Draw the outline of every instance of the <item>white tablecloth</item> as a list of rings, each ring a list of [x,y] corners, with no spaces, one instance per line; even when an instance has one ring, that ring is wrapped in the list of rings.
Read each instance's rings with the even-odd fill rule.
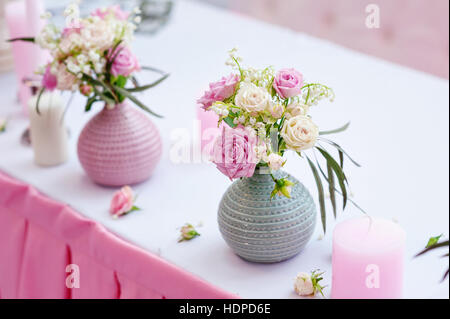
[[[334,88],[337,96],[335,103],[319,105],[313,112],[314,119],[322,129],[332,129],[351,120],[350,130],[335,137],[363,166],[359,169],[346,165],[355,200],[372,215],[396,220],[408,233],[406,257],[405,298],[449,297],[448,278],[443,284],[439,283],[449,261],[432,254],[413,260],[431,235],[449,234],[449,141],[448,137],[449,95],[448,81],[354,52],[321,40],[248,19],[232,13],[188,1],[179,1],[169,26],[154,37],[138,37],[135,48],[144,65],[155,66],[171,73],[171,77],[160,86],[142,94],[140,98],[166,118],[154,121],[160,129],[164,142],[164,156],[153,177],[147,182],[135,187],[139,197],[137,204],[144,209],[119,220],[112,220],[107,211],[113,190],[94,185],[83,172],[76,155],[76,141],[81,128],[101,108],[98,104],[90,114],[84,114],[84,100],[78,96],[71,106],[66,118],[72,133],[70,161],[63,166],[42,169],[34,164],[32,150],[19,144],[19,138],[28,121],[18,114],[20,109],[15,100],[14,74],[0,75],[0,116],[9,115],[10,121],[7,132],[0,135],[0,169],[35,186],[50,197],[68,203],[80,212],[137,245],[144,248],[222,288],[246,298],[296,298],[292,288],[294,278],[298,272],[319,268],[326,271],[324,283],[331,286],[331,257],[333,218],[329,216],[329,232],[321,240],[321,227],[317,227],[312,241],[300,255],[286,262],[270,265],[261,265],[245,262],[233,254],[221,237],[216,222],[217,208],[222,195],[231,182],[210,164],[175,164],[168,158],[174,130],[184,128],[192,138],[196,101],[209,82],[231,72],[224,64],[229,49],[238,45],[245,64],[256,66],[295,67],[303,72],[307,81],[320,81]],[[315,184],[305,162],[292,156],[285,168],[316,193]],[[178,228],[187,222],[199,225],[200,237],[190,242],[177,244]],[[361,214],[352,206],[337,219],[341,220]],[[140,77],[143,82],[151,80],[151,76],[143,73]]]

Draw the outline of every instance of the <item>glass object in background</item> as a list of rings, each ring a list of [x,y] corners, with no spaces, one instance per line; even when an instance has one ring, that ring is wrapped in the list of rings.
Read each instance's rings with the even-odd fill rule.
[[[170,17],[174,4],[175,0],[139,0],[138,5],[142,11],[142,21],[137,32],[154,33],[156,32],[167,23]]]
[[[137,32],[152,33],[156,32],[168,22],[174,5],[175,0],[94,0],[87,1],[81,1],[80,6],[81,16],[85,16],[94,10],[100,7],[104,7],[119,4],[124,11],[132,11],[135,7],[139,7],[142,12],[142,21],[138,28]],[[64,25],[63,11],[69,3],[73,2],[73,0],[47,0],[45,1],[48,11],[52,12],[53,20],[58,26]]]

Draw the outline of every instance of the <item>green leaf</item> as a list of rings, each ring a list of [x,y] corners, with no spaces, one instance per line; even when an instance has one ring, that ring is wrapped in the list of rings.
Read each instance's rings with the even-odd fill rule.
[[[134,205],[129,212],[130,213],[134,211],[139,211],[142,209],[140,208],[139,207]]]
[[[39,116],[40,114],[39,105],[42,95],[45,91],[45,87],[41,88],[38,94],[38,95],[36,103],[36,111]]]
[[[158,73],[163,75],[167,73],[166,72],[153,67],[145,66],[141,66],[141,69],[144,70],[153,72]]]
[[[115,90],[119,92],[121,94],[128,98],[134,103],[145,111],[151,114],[156,117],[161,118],[162,118],[162,116],[156,113],[151,110],[141,102],[129,92],[125,89],[115,86],[114,85]]]
[[[93,86],[95,94],[97,95],[104,101],[108,104],[111,105],[115,105],[116,103],[116,101],[98,90],[94,87]]]
[[[222,120],[230,126],[230,127],[235,128],[237,125],[234,123],[232,118],[228,116],[229,117],[224,118],[224,120]]]
[[[427,253],[435,249],[440,248],[447,246],[448,248],[449,244],[449,242],[448,240],[443,242],[435,244],[425,249],[418,253],[415,257],[417,257]]]
[[[435,237],[431,237],[428,242],[425,248],[428,248],[438,243],[440,239],[443,235],[443,234],[440,235]]]
[[[330,200],[332,204],[334,217],[336,218],[336,203],[335,188],[334,173],[331,167],[327,161],[328,180],[330,197]]]
[[[106,65],[106,70],[109,75],[112,66],[119,53],[123,50],[123,46],[120,50],[117,50],[117,49],[122,42],[122,40],[120,40],[114,45],[110,52],[114,54],[114,56],[109,59]]]
[[[323,149],[319,147],[316,147],[322,155],[323,155],[327,162],[327,165],[330,165],[333,170],[336,174],[340,188],[342,192],[343,200],[343,209],[344,211],[347,203],[347,192],[345,184],[347,181],[347,179],[342,169],[339,165],[328,152]]]
[[[20,38],[16,38],[8,39],[7,42],[14,42],[18,41],[29,42],[35,43],[35,38],[33,37],[18,37]]]
[[[119,102],[120,102],[115,92],[113,92],[112,88],[100,79],[96,79],[89,75],[85,74],[84,73],[82,79],[92,85],[96,94],[100,96],[106,103],[111,104],[115,104]],[[100,86],[112,97],[108,97],[108,95],[104,93],[99,91],[96,87],[96,86]]]
[[[449,273],[449,270],[447,270],[444,275],[441,281],[441,282],[446,281],[444,280],[448,277]]]
[[[88,99],[86,104],[85,109],[86,112],[90,111],[93,104],[97,102],[99,102],[99,100],[98,100],[96,95],[93,96]]]
[[[132,76],[131,78],[132,84],[133,82],[134,87],[139,87],[139,85],[140,87],[139,82],[135,76]]]
[[[356,202],[349,198],[346,199],[351,203],[359,210],[363,213],[367,215],[368,215],[366,211],[359,206]],[[325,180],[329,183],[329,180],[327,176],[321,167],[319,162],[316,160],[317,167],[318,167],[321,174]],[[334,191],[338,193],[338,194],[342,196],[342,192],[341,192],[335,187],[334,186]]]
[[[350,125],[350,121],[343,126],[336,129],[331,130],[327,131],[323,131],[319,132],[319,135],[328,135],[342,132],[346,130],[347,130]]]
[[[358,167],[360,167],[362,166],[355,161],[347,154],[343,148],[336,143],[330,140],[321,137],[320,140],[325,142],[331,145],[347,156],[347,158],[351,160],[354,165]]]
[[[118,75],[113,84],[119,87],[124,88],[127,82],[127,78],[125,76],[121,75]]]
[[[313,162],[307,157],[310,166],[314,176],[318,190],[320,207],[321,215],[321,219],[324,233],[326,233],[326,214],[325,203],[324,192],[322,182],[317,170]]]
[[[338,150],[340,163],[340,166],[343,170],[344,166],[344,155],[342,151]]]
[[[138,87],[132,88],[127,89],[128,92],[139,92],[144,91],[148,89],[152,88],[158,85],[170,76],[170,74],[167,74],[165,75],[156,81],[150,84]]]

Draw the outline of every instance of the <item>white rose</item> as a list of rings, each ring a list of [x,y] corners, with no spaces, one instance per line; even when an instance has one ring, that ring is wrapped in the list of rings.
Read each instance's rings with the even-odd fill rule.
[[[247,83],[243,82],[235,98],[236,107],[237,106],[242,108],[246,111],[252,114],[256,114],[265,110],[269,104],[270,100],[270,96],[268,92],[252,83]]]
[[[313,123],[309,117],[301,115],[293,117],[286,121],[280,133],[284,140],[288,148],[299,152],[313,147],[315,145],[317,138],[319,134],[319,130],[317,126]]]
[[[285,109],[284,105],[280,104],[271,104],[269,107],[269,111],[274,118],[276,119],[280,119],[283,115],[285,111]]]
[[[283,158],[279,155],[275,153],[271,153],[267,158],[267,163],[269,167],[273,170],[278,170],[282,167],[283,163]]]
[[[314,294],[314,289],[311,277],[309,274],[302,272],[297,275],[297,276],[295,280],[294,287],[295,292],[299,295],[302,296],[309,296]]]
[[[86,23],[81,30],[81,36],[84,40],[83,42],[84,46],[88,49],[92,48],[102,52],[114,46],[114,40],[115,36],[114,31],[107,21],[99,19],[93,19],[90,23]]]
[[[302,115],[306,116],[309,110],[309,107],[305,105],[300,104],[295,102],[292,102],[287,106],[286,111],[287,118],[296,117],[294,116]]]

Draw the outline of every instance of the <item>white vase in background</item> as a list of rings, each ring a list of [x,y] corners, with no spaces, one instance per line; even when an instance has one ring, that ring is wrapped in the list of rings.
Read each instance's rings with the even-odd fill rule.
[[[43,93],[39,102],[39,113],[36,107],[38,96],[33,97],[28,101],[30,125],[30,134],[31,142],[34,153],[34,160],[37,165],[44,166],[54,166],[59,165],[67,161],[68,155],[68,135],[64,120],[64,103],[59,93],[56,91]]]

